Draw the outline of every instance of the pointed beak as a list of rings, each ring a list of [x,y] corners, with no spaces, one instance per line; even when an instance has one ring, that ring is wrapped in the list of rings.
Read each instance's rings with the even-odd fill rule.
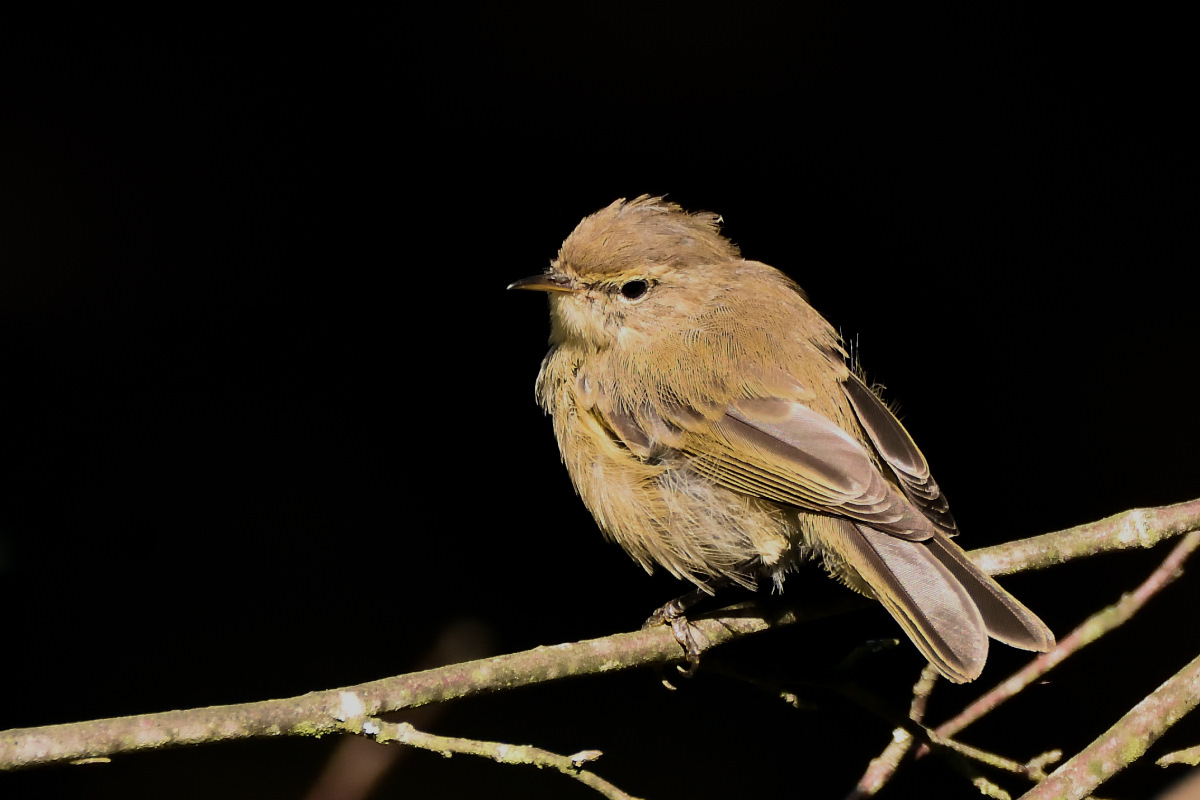
[[[515,289],[550,292],[574,293],[580,291],[581,287],[578,283],[569,277],[560,273],[548,272],[518,280],[508,285],[507,289],[511,290]]]

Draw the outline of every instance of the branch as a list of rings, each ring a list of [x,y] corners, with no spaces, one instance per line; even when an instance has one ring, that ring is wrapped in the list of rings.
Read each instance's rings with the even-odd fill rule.
[[[670,630],[662,627],[457,664],[338,689],[316,692],[292,698],[13,730],[0,733],[0,771],[104,757],[124,752],[264,736],[363,733],[361,721],[376,714],[554,680],[632,668],[679,663],[682,653]],[[1008,572],[1035,568],[1102,551],[1152,545],[1165,538],[1200,527],[1200,500],[1162,508],[1136,510],[1088,525],[979,551],[971,555],[988,572]],[[700,651],[761,631],[826,616],[855,603],[849,593],[845,603],[822,609],[795,609],[765,617],[753,604],[742,604],[718,611],[722,616],[694,620]]]
[[[549,681],[639,667],[679,663],[682,653],[669,627],[660,627],[567,644],[540,647],[518,653],[466,662],[332,690],[315,692],[291,698],[13,730],[0,733],[0,770],[74,761],[133,751],[266,736],[295,735],[318,737],[334,733],[362,734],[363,719],[382,713]],[[766,618],[749,603],[724,609],[725,617],[693,620],[701,652],[759,631],[838,612],[840,605],[814,610],[792,610]]]
[[[1070,656],[1128,620],[1144,606],[1147,601],[1172,582],[1179,574],[1183,563],[1200,544],[1200,531],[1193,531],[1184,538],[1142,584],[1131,593],[1123,595],[1117,603],[1095,613],[1059,642],[1053,650],[1039,656],[999,685],[975,701],[960,713],[937,728],[937,735],[945,737],[953,736],[1019,692]],[[924,754],[922,750],[917,753],[918,758]]]
[[[1057,644],[1051,652],[1042,655],[978,699],[956,716],[929,732],[930,739],[945,744],[947,740],[1018,693],[1068,657],[1130,619],[1145,603],[1177,578],[1184,562],[1200,545],[1200,531],[1192,531],[1177,545],[1143,583],[1116,603],[1091,616]],[[873,796],[891,777],[912,741],[910,735],[902,748],[898,743],[906,732],[899,728],[894,734],[895,740],[880,758],[874,759],[848,800]],[[1043,767],[1061,758],[1061,752],[1052,751],[1015,770],[1035,781],[1041,781],[1046,777]],[[927,742],[919,746],[914,757],[921,758],[931,750]],[[914,689],[914,705],[926,691],[921,682]]]
[[[938,677],[936,670],[927,664],[914,688],[909,717],[912,724],[905,722],[893,731],[893,739],[880,756],[872,760],[867,770],[854,789],[847,795],[846,800],[864,800],[879,793],[892,777],[915,741],[922,741],[921,752],[927,752],[933,746],[950,766],[960,772],[985,796],[1009,800],[1010,796],[999,787],[978,773],[973,762],[1025,777],[1036,782],[1046,778],[1044,767],[1061,759],[1061,751],[1052,751],[1038,756],[1024,764],[943,736],[921,724],[930,695]],[[878,713],[880,703],[864,702],[863,692],[855,690],[847,695],[868,709]]]
[[[1031,538],[971,551],[970,555],[975,564],[992,576],[1042,569],[1082,557],[1138,547],[1150,548],[1165,540],[1200,528],[1200,499],[1168,506],[1129,510],[1095,522]]]
[[[1200,700],[1200,657],[1197,657],[1136,706],[1107,731],[1024,796],[1022,800],[1048,800],[1052,798],[1070,800],[1087,797],[1094,788],[1110,778],[1141,755],[1172,725],[1195,707]]]
[[[930,733],[943,740],[953,736],[1021,691],[1066,658],[1128,620],[1153,596],[1176,578],[1184,561],[1200,544],[1200,531],[1195,531],[1199,500],[1159,509],[1141,509],[1119,514],[1097,523],[972,552],[971,558],[991,575],[1045,566],[1042,553],[1061,553],[1068,549],[1095,551],[1098,527],[1107,525],[1108,541],[1119,549],[1130,546],[1127,542],[1157,543],[1169,536],[1192,530],[1134,592],[1122,597],[1119,602],[1095,614],[1060,641],[1052,651],[1042,655]],[[880,756],[872,760],[847,800],[858,800],[876,795],[890,779],[914,742],[912,734],[903,728],[896,728],[890,743]],[[932,669],[927,667],[913,691],[912,721],[920,723],[932,684],[926,680]],[[1044,777],[1040,764],[1024,765],[1033,779]],[[1029,542],[1053,540],[1053,545],[1040,551]],[[929,744],[921,744],[914,757],[920,758],[929,752]],[[1163,527],[1147,527],[1145,520],[1156,520]],[[1140,531],[1139,535],[1130,537],[1130,530]],[[1019,566],[1014,566],[1014,559],[1023,559]]]

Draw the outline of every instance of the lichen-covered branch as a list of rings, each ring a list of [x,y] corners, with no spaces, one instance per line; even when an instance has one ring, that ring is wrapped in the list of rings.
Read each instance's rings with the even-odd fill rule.
[[[953,736],[1043,676],[1056,665],[1127,621],[1144,606],[1147,601],[1157,594],[1177,577],[1184,562],[1200,545],[1200,531],[1193,531],[1177,544],[1160,565],[1133,592],[1123,595],[1118,602],[1092,615],[1058,643],[1054,649],[1035,658],[1030,663],[968,706],[961,713],[936,728],[938,736]]]
[[[1076,800],[1087,797],[1091,791],[1138,758],[1172,725],[1193,709],[1200,700],[1200,657],[1197,657],[1121,718],[1118,722],[1025,795],[1022,800]]]
[[[591,640],[536,648],[529,651],[466,662],[287,699],[157,713],[0,732],[0,770],[18,769],[39,764],[67,762],[141,750],[264,736],[297,735],[318,736],[340,732],[361,733],[350,719],[553,680],[654,665],[666,665],[680,661],[681,649],[666,626]],[[767,619],[749,603],[722,610],[725,616],[695,620],[697,639],[702,651],[755,632],[834,612],[838,609],[791,611]]]
[[[1158,509],[1140,509],[1117,515],[1093,524],[971,552],[972,559],[990,574],[999,574],[1058,563],[1045,557],[1061,558],[1064,553],[1074,553],[1069,558],[1100,551],[1096,548],[1119,549],[1135,545],[1150,546],[1170,536],[1190,531],[1150,576],[1133,592],[1122,597],[1119,602],[1095,614],[1060,641],[1054,650],[1039,657],[967,707],[963,712],[939,726],[933,733],[936,737],[951,737],[1019,692],[1063,660],[1129,619],[1153,596],[1177,577],[1182,564],[1200,544],[1200,531],[1195,530],[1200,522],[1200,500]],[[914,742],[914,736],[903,728],[897,728],[890,743],[881,755],[871,761],[866,771],[846,800],[859,800],[876,795],[890,779]],[[932,670],[928,667],[914,688],[912,720],[919,723],[933,683],[927,680]],[[921,744],[916,752],[917,758],[929,752],[929,745]],[[1040,777],[1041,765],[1033,765],[1031,776]]]
[[[1016,572],[1038,570],[1082,557],[1131,548],[1150,548],[1169,538],[1200,529],[1200,499],[1167,506],[1129,510],[1095,522],[1035,537],[972,551],[970,555],[973,561],[988,574],[998,576]]]
[[[317,736],[341,732],[361,732],[346,723],[349,719],[558,679],[681,661],[681,651],[671,632],[663,627],[468,662],[292,698],[13,730],[0,733],[0,770],[110,756],[117,753],[262,736],[299,735]],[[1169,536],[1200,528],[1199,500],[1168,507],[1133,511],[1088,525],[988,549],[971,554],[987,572],[1008,572],[1035,568],[1110,549],[1150,545]],[[767,618],[752,604],[740,604],[695,621],[698,644],[704,650],[759,631],[833,613],[835,609],[795,609]]]

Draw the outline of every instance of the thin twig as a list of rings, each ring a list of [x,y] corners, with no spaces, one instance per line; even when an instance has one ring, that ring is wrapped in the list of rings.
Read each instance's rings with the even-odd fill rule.
[[[1062,759],[1063,753],[1062,749],[1054,749],[1038,755],[1026,763],[1026,767],[1031,777],[1038,781],[1044,780],[1047,775],[1045,771],[1045,767],[1056,763]]]
[[[983,776],[977,775],[971,779],[972,784],[983,796],[997,800],[1011,800],[1011,795]]]
[[[365,726],[368,730],[379,731],[372,735],[380,743],[395,742],[435,752],[447,757],[457,754],[467,754],[489,758],[503,764],[524,765],[554,769],[588,786],[610,800],[638,800],[582,766],[600,757],[600,751],[585,751],[569,756],[560,755],[530,745],[514,745],[498,742],[439,736],[416,730],[410,723],[390,723],[376,719],[368,720]]]
[[[862,800],[876,795],[890,779],[915,741],[913,735],[901,726],[893,730],[891,740],[879,756],[871,760],[866,771],[852,791],[847,795],[846,800]],[[910,719],[917,724],[922,724],[924,717],[928,699],[938,679],[938,672],[931,664],[927,664],[913,688],[913,697],[910,707]]]
[[[1138,758],[1172,725],[1193,709],[1200,700],[1200,657],[1197,657],[1137,705],[1104,733],[1025,795],[1021,800],[1076,800],[1088,796],[1091,791]]]
[[[842,695],[861,707],[897,725],[892,742],[847,798],[866,798],[874,796],[892,776],[898,764],[914,741],[921,741],[924,747],[935,747],[937,754],[988,797],[1009,798],[1008,793],[980,774],[977,765],[981,764],[1035,780],[1045,778],[1042,768],[1048,757],[1041,756],[1026,764],[941,736],[917,722],[904,719],[888,708],[886,703],[870,692],[853,683],[841,683],[834,687]],[[914,687],[914,696],[910,709],[910,715],[922,716],[937,673],[931,669],[922,673],[922,677]]]
[[[1013,774],[1025,777],[1029,777],[1029,766],[1019,762],[982,749],[965,744],[952,739],[937,736],[931,732],[930,740],[932,744],[946,748],[964,757],[982,764]]]
[[[1172,752],[1158,758],[1155,763],[1159,766],[1168,766],[1176,764],[1182,764],[1192,766],[1196,766],[1200,765],[1200,745]]]
[[[917,682],[913,688],[913,698],[910,704],[910,719],[918,724],[922,723],[926,712],[929,698],[940,676],[936,668],[931,664],[927,664],[923,669]]]

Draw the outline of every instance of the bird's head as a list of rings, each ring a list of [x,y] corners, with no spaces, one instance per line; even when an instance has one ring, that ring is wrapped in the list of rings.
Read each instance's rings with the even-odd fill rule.
[[[639,339],[692,317],[699,308],[710,307],[716,295],[729,285],[713,272],[740,259],[738,248],[718,233],[719,217],[708,213],[690,214],[658,197],[642,196],[632,201],[619,200],[583,220],[564,242],[547,272],[514,282],[508,288],[543,291],[549,293],[552,319],[552,343],[574,342],[595,350],[607,348],[624,338],[627,345],[636,346]]]

